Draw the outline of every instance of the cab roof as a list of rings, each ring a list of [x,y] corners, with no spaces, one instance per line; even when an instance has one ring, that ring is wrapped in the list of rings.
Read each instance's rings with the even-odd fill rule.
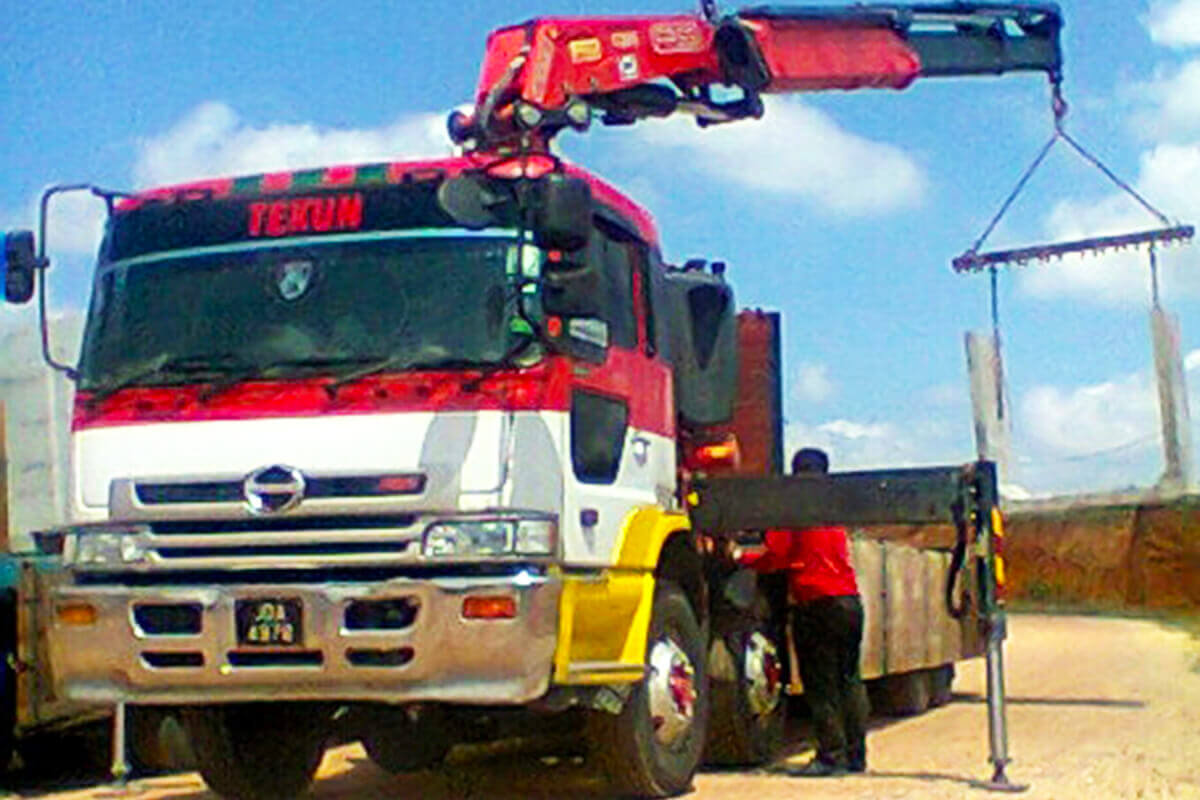
[[[581,167],[541,154],[531,154],[525,157],[487,154],[472,154],[441,159],[336,166],[209,179],[149,189],[122,199],[116,204],[115,213],[120,214],[154,203],[185,203],[208,199],[243,197],[269,198],[275,194],[282,199],[298,193],[400,184],[451,177],[467,172],[482,171],[500,178],[538,178],[560,163],[566,174],[587,180],[597,201],[624,218],[644,241],[656,248],[659,243],[655,223],[650,213],[612,185]]]

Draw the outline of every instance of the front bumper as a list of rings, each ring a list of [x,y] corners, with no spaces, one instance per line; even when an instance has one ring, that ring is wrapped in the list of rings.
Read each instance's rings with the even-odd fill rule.
[[[109,703],[194,704],[271,700],[302,700],[402,702],[431,701],[471,704],[522,704],[545,694],[552,672],[562,586],[560,578],[523,573],[509,577],[396,578],[376,583],[350,583],[147,587],[76,585],[58,587],[53,599],[57,608],[85,604],[96,609],[92,624],[68,624],[55,617],[50,630],[51,653],[60,690],[74,700]],[[303,612],[302,641],[294,648],[248,648],[237,643],[235,601],[256,598],[299,599]],[[409,626],[396,630],[347,628],[346,609],[352,602],[404,599],[415,603],[416,614]],[[199,608],[199,633],[151,635],[136,621],[135,606],[171,604]],[[516,600],[516,617],[509,619],[464,619],[463,600],[469,595],[507,596]],[[392,665],[358,657],[364,653],[403,653]]]

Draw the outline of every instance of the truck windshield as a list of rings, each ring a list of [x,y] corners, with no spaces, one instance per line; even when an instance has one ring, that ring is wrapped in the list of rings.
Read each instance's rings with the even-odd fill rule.
[[[431,236],[413,235],[351,237],[302,246],[207,248],[190,254],[170,253],[103,266],[95,284],[80,364],[80,390],[106,392],[133,385],[159,385],[256,377],[282,378],[308,374],[345,374],[373,366],[460,368],[501,363],[533,338],[516,302],[522,290],[522,274],[536,268],[520,266],[513,234],[470,235],[440,230]],[[539,304],[526,301],[523,307],[534,310]]]

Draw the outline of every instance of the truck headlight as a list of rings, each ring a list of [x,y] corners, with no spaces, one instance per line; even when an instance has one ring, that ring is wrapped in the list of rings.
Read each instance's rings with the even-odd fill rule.
[[[553,555],[555,551],[557,542],[557,525],[553,520],[545,519],[531,519],[518,521],[514,538],[514,551],[521,555]]]
[[[78,531],[70,538],[73,546],[68,548],[65,554],[67,563],[77,565],[104,566],[114,566],[144,562],[148,556],[147,548],[142,536],[142,531],[135,530],[90,530]]]
[[[465,519],[438,521],[425,530],[422,553],[427,557],[469,557],[519,555],[542,556],[553,555],[557,542],[557,526],[552,519]]]

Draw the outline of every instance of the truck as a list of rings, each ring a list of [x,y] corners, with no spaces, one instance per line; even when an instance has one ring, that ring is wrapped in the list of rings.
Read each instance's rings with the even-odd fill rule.
[[[64,191],[92,192],[109,209],[78,364],[46,361],[76,382],[70,444],[70,523],[39,538],[65,575],[51,590],[48,639],[56,685],[72,700],[118,706],[118,749],[124,707],[169,709],[183,720],[205,782],[226,798],[289,798],[307,788],[332,737],[360,739],[371,759],[392,772],[436,766],[461,741],[560,724],[578,735],[616,790],[639,797],[683,792],[701,762],[762,763],[776,752],[794,660],[781,624],[787,601],[723,555],[766,528],[941,522],[956,533],[933,557],[866,538],[854,545],[869,617],[864,669],[908,691],[911,707],[946,698],[950,665],[959,657],[987,654],[993,780],[1006,781],[998,513],[994,466],[986,463],[802,477],[783,476],[779,315],[738,311],[723,261],[666,262],[651,214],[615,187],[554,153],[558,132],[690,112],[705,126],[761,116],[763,93],[908,86],[917,77],[1038,70],[1061,79],[1060,12],[1051,4],[955,3],[905,6],[757,7],[723,16],[707,1],[699,14],[538,19],[491,34],[473,109],[448,119],[457,155],[433,160],[338,166],[218,179],[128,193],[78,183],[46,190],[41,234],[8,233],[1,272],[9,302],[46,301],[45,207]]]

